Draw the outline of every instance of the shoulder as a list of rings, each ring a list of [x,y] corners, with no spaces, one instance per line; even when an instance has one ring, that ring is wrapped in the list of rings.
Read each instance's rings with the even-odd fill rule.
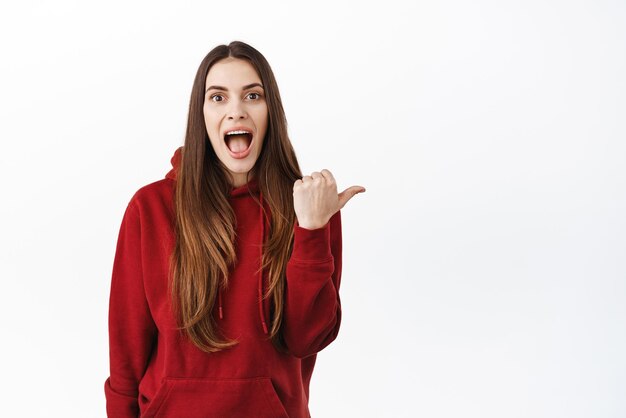
[[[142,186],[136,190],[130,201],[138,204],[142,203],[161,197],[165,194],[170,194],[173,190],[173,185],[174,181],[171,179],[160,179],[162,180],[155,181]]]
[[[129,201],[128,205],[136,208],[140,212],[152,209],[151,208],[167,206],[168,208],[172,206],[173,193],[175,181],[169,178],[165,178],[144,185],[137,189]]]

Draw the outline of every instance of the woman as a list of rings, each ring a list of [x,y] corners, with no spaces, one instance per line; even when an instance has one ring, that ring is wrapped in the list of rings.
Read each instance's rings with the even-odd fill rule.
[[[285,116],[274,74],[262,54],[243,42],[235,42],[212,49],[200,64],[192,89],[185,142],[172,156],[172,167],[165,178],[142,187],[132,197],[123,215],[113,267],[109,310],[110,374],[105,383],[108,417],[310,417],[308,408],[309,384],[317,354],[336,338],[340,325],[341,229],[340,209],[364,187],[353,186],[338,194],[335,180],[327,169],[303,177],[287,133]]]

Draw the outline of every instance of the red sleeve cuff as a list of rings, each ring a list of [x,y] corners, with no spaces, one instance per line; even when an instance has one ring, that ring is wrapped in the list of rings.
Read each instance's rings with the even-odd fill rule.
[[[299,226],[297,219],[294,228],[294,245],[290,260],[297,262],[309,263],[326,262],[333,258],[331,251],[330,240],[330,222],[327,222],[325,226],[315,229],[310,230]]]

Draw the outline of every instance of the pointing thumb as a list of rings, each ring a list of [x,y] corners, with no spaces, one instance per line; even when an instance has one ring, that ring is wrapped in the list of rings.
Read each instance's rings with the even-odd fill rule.
[[[342,209],[348,201],[358,193],[365,192],[366,190],[364,187],[360,186],[351,186],[342,192],[338,194],[339,204],[339,209]]]

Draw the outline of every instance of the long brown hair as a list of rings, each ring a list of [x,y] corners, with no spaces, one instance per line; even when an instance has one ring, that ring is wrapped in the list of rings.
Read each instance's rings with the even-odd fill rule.
[[[293,247],[293,229],[296,218],[293,205],[293,183],[302,177],[298,162],[287,132],[287,122],[275,77],[265,57],[253,47],[240,41],[234,41],[229,44],[216,46],[203,59],[197,71],[191,93],[186,133],[179,170],[177,174],[174,195],[176,241],[170,260],[170,289],[173,307],[179,326],[198,348],[206,352],[214,352],[236,345],[237,341],[228,341],[220,334],[212,312],[220,286],[223,290],[228,282],[229,268],[237,263],[235,247],[235,213],[228,200],[231,187],[229,173],[219,160],[209,141],[204,119],[203,109],[206,77],[211,67],[219,60],[230,57],[246,60],[255,68],[264,87],[268,112],[268,126],[259,157],[247,177],[254,176],[265,201],[269,207],[270,214],[263,212],[263,216],[270,219],[269,235],[264,244],[260,268],[267,268],[268,288],[263,297],[272,301],[269,336],[277,350],[285,351],[281,330],[283,315],[286,265]]]

